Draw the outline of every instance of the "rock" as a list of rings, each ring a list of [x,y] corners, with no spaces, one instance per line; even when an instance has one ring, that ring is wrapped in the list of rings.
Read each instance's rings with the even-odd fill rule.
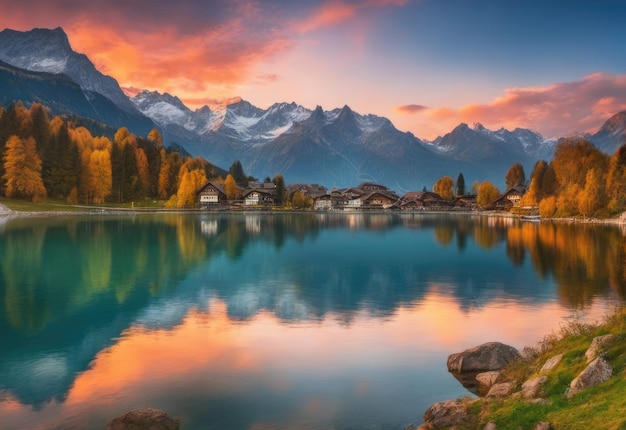
[[[499,342],[490,342],[449,356],[447,362],[448,371],[460,381],[464,387],[470,390],[475,390],[477,383],[475,378],[477,374],[490,371],[495,371],[500,370],[510,363],[522,357],[520,352],[512,346],[506,345]]]
[[[540,422],[535,425],[534,430],[553,430],[553,428],[549,422]]]
[[[539,393],[542,386],[547,380],[546,375],[530,379],[523,383],[522,388],[522,396],[526,399],[533,399],[539,397]]]
[[[595,337],[592,342],[585,354],[585,357],[588,363],[595,359],[597,357],[603,352],[603,348],[606,344],[611,342],[616,336],[612,334],[608,334],[603,336]]]
[[[408,425],[403,429],[406,430],[417,430],[417,427],[413,424],[412,423]]]
[[[497,426],[495,422],[493,421],[489,421],[486,426],[485,426],[483,430],[497,430]]]
[[[114,419],[107,425],[106,430],[180,430],[180,422],[171,418],[166,412],[160,410],[149,408],[144,409],[136,409]]]
[[[563,354],[559,354],[547,360],[544,364],[540,371],[541,373],[550,371],[551,370],[555,368],[560,362],[563,356]]]
[[[500,371],[491,371],[487,372],[483,372],[476,375],[475,378],[477,385],[477,392],[485,395],[497,380],[500,375]]]
[[[500,398],[509,396],[512,392],[515,386],[515,384],[511,382],[503,382],[505,383],[500,383],[493,385],[485,397],[489,398]]]
[[[567,394],[568,398],[585,389],[596,385],[606,381],[612,376],[613,370],[609,363],[602,357],[597,357],[571,382]]]
[[[436,429],[450,427],[462,424],[468,420],[470,416],[466,402],[459,400],[437,402],[428,408],[423,417],[427,427],[425,428],[434,428]]]

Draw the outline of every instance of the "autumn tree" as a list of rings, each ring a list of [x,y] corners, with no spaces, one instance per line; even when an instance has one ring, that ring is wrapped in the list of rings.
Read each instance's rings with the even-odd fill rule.
[[[622,145],[610,159],[606,180],[605,191],[607,198],[607,208],[610,213],[618,213],[624,210],[626,206],[626,145]]]
[[[563,190],[559,192],[556,198],[556,211],[555,215],[559,217],[570,217],[578,214],[578,199],[581,188],[577,183],[573,182],[568,184],[567,184]]]
[[[183,166],[184,170],[176,196],[176,207],[181,208],[191,208],[197,206],[197,190],[208,181],[203,169],[194,169],[190,171],[186,170]]]
[[[112,171],[110,155],[108,151],[104,150],[96,150],[91,152],[88,169],[89,169],[90,190],[93,196],[92,200],[95,203],[104,203],[106,197],[110,195],[112,190]]]
[[[148,160],[147,156],[145,152],[142,148],[135,148],[135,155],[137,166],[137,175],[139,179],[139,185],[138,189],[141,197],[142,197],[148,194],[150,190],[150,169]]]
[[[36,151],[36,144],[33,138],[22,139],[17,136],[11,136],[6,143],[6,150],[3,158],[4,172],[3,178],[6,182],[5,192],[7,197],[28,198],[35,202],[39,201],[46,196],[46,191],[41,177],[42,163]]]
[[[160,198],[168,198],[176,193],[178,185],[177,177],[183,163],[178,152],[173,152],[167,153],[164,148],[161,151],[161,163],[158,181],[158,194]]]
[[[602,180],[602,173],[597,169],[590,169],[587,173],[584,187],[578,198],[578,209],[581,215],[588,217],[593,216],[598,209],[602,206],[604,197],[604,192]]]
[[[309,196],[299,191],[295,191],[291,197],[291,202],[292,206],[296,208],[300,208],[304,209],[312,207],[314,203],[313,199]]]
[[[456,183],[456,194],[460,196],[460,195],[464,195],[466,191],[465,186],[465,181],[464,177],[462,173],[459,173]]]
[[[228,174],[224,182],[224,187],[227,198],[231,200],[236,198],[238,194],[238,189],[237,184],[234,178],[231,174]]]
[[[587,172],[594,168],[598,168],[602,171],[606,171],[608,157],[600,151],[588,141],[580,138],[571,138],[563,140],[556,145],[555,152],[551,165],[554,170],[557,186],[557,191],[561,191],[571,184],[575,184],[582,188],[585,183]]]
[[[499,196],[501,192],[492,183],[488,181],[483,181],[478,188],[477,198],[477,202],[480,206],[485,207],[491,206]]]
[[[517,186],[525,184],[526,180],[525,174],[523,166],[519,163],[516,163],[511,166],[507,172],[505,177],[505,181],[507,189],[510,189]]]
[[[454,196],[453,197],[454,182],[452,178],[448,176],[444,176],[435,182],[433,188],[433,192],[437,194],[446,200],[452,200]]]

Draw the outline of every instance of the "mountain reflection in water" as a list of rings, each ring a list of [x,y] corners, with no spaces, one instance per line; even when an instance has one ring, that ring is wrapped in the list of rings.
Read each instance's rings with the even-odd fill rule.
[[[463,215],[393,214],[160,214],[129,217],[18,219],[5,221],[0,230],[1,285],[0,420],[16,427],[101,426],[110,418],[138,406],[160,407],[181,418],[185,428],[248,428],[254,425],[337,427],[400,425],[419,420],[428,403],[464,393],[445,372],[446,355],[484,341],[499,340],[521,347],[536,342],[571,316],[597,320],[609,305],[623,301],[626,279],[624,231],[612,226],[520,222],[514,219]]]

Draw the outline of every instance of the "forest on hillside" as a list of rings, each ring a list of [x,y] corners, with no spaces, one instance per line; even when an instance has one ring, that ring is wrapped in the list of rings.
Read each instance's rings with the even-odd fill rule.
[[[47,109],[36,102],[28,108],[19,102],[0,109],[0,178],[0,193],[6,197],[39,201],[47,197],[64,200],[70,203],[138,202],[144,199],[167,200],[170,207],[192,207],[196,205],[196,191],[210,179],[226,176],[222,170],[200,157],[192,157],[164,147],[162,138],[158,130],[154,129],[144,138],[132,134],[125,128],[118,129],[111,140],[108,136],[93,136],[91,132],[71,118],[49,117]]]

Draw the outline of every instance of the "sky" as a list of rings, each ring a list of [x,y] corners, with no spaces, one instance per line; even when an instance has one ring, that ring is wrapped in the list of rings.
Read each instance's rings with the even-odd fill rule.
[[[596,131],[611,115],[626,109],[626,0],[565,1],[545,0],[179,0],[0,0],[0,28],[22,29],[63,27],[74,50],[86,54],[100,71],[115,78],[129,95],[144,89],[174,94],[193,110],[205,104],[212,106],[240,97],[263,109],[277,102],[294,102],[312,110],[318,105],[327,111],[347,105],[360,114],[373,114],[389,118],[397,128],[429,140],[449,132],[462,121],[470,125],[479,122],[490,129],[527,127],[549,137]]]

